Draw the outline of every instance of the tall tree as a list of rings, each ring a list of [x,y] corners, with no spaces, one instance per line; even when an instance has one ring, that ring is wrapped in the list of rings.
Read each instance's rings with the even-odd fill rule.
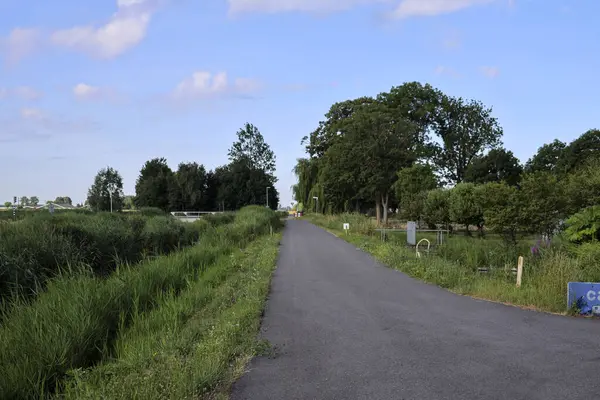
[[[486,150],[498,147],[501,143],[502,131],[495,118],[491,114],[493,109],[485,107],[480,101],[466,101],[461,98],[446,97],[442,100],[440,109],[436,116],[436,129],[442,144],[437,148],[435,161],[442,173],[449,183],[459,183],[464,180],[467,169],[475,157],[482,156]]]
[[[250,123],[246,123],[244,127],[237,132],[237,141],[233,144],[228,153],[231,162],[239,161],[244,158],[248,159],[254,168],[259,169],[271,176],[274,184],[276,179],[273,175],[275,171],[275,155],[268,144],[264,141],[264,137],[256,127]]]
[[[449,213],[452,221],[465,226],[467,235],[470,235],[469,226],[476,225],[482,233],[483,221],[483,211],[481,201],[482,199],[478,195],[475,184],[469,183],[459,183],[450,192]]]
[[[54,202],[55,204],[66,205],[72,205],[72,199],[68,196],[60,196],[56,198]]]
[[[397,173],[398,179],[394,186],[397,199],[398,199],[402,215],[409,220],[414,221],[419,221],[423,218],[425,202],[427,197],[427,192],[438,187],[438,183],[433,170],[429,165],[415,164],[411,167],[402,169]]]
[[[554,174],[544,171],[525,175],[521,184],[521,194],[525,200],[521,210],[523,217],[523,225],[533,233],[542,234],[546,234],[552,236],[558,227],[561,220],[566,217],[566,213],[568,205],[568,197],[565,189],[565,182],[561,180]]]
[[[206,207],[207,211],[219,211],[223,209],[221,204],[218,199],[219,189],[221,182],[220,178],[224,172],[224,167],[218,167],[213,171],[209,171],[206,176],[206,193],[205,191]]]
[[[557,167],[560,163],[567,144],[557,139],[550,143],[545,144],[538,149],[536,154],[532,158],[528,160],[525,166],[525,172],[530,173],[542,171],[551,172],[557,172]]]
[[[31,196],[29,200],[29,203],[30,205],[35,207],[36,206],[39,204],[39,198],[36,196]]]
[[[94,180],[93,184],[88,191],[87,202],[92,209],[98,211],[110,211],[112,206],[112,211],[122,211],[124,194],[123,193],[123,185],[122,178],[116,170],[110,167],[106,167],[98,172]]]
[[[586,132],[569,144],[565,149],[559,164],[559,169],[563,172],[570,172],[594,160],[600,160],[600,130],[593,129]]]
[[[156,207],[166,211],[169,209],[169,192],[172,186],[173,173],[169,167],[165,158],[156,158],[146,162],[141,170],[135,186],[136,193],[135,202],[136,207]]]
[[[518,159],[514,156],[512,152],[502,148],[490,150],[486,155],[479,157],[475,157],[467,168],[465,174],[464,181],[481,184],[492,182],[505,182],[511,186],[515,186],[519,183],[523,169]]]
[[[19,204],[22,206],[28,206],[30,203],[30,199],[26,196],[22,196],[20,199]]]
[[[170,192],[170,203],[171,209],[182,211],[186,210],[191,211],[204,211],[208,205],[208,199],[206,195],[207,185],[207,174],[203,165],[202,166],[194,162],[190,163],[180,163],[174,177]]]
[[[376,205],[377,222],[381,223],[381,209],[383,205],[383,222],[386,223],[390,192],[397,177],[396,173],[399,168],[410,166],[416,160],[416,149],[420,143],[415,142],[417,127],[409,121],[398,118],[391,113],[388,107],[380,103],[373,103],[364,105],[356,110],[341,134],[341,139],[328,149],[325,155],[324,176],[326,180],[324,184],[328,193],[334,188],[338,188],[338,193],[348,195],[355,191],[355,196],[372,199]]]
[[[272,186],[271,176],[261,169],[255,167],[251,161],[245,158],[241,159],[234,161],[225,167],[219,168],[217,173],[219,181],[219,187],[217,199],[218,203],[223,205],[226,210],[237,210],[248,205],[266,205],[267,201],[267,187],[269,198],[269,207],[276,210],[279,200],[279,195],[276,189]]]

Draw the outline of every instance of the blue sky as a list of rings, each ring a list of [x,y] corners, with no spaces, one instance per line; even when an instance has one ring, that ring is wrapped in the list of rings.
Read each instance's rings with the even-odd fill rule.
[[[294,177],[291,171],[296,159],[304,154],[299,140],[313,130],[333,102],[385,91],[406,81],[428,82],[451,95],[477,99],[492,107],[504,130],[504,142],[524,163],[539,146],[556,138],[569,142],[588,129],[597,127],[600,86],[600,27],[596,20],[600,10],[600,2],[593,0],[96,0],[87,2],[71,0],[0,0],[0,188],[0,201],[11,201],[13,196],[37,196],[44,200],[67,195],[82,203],[98,169],[108,165],[118,169],[124,178],[125,192],[133,195],[135,180],[144,161],[154,157],[166,157],[173,170],[179,162],[196,161],[210,168],[227,163],[227,151],[244,122],[255,123],[276,153],[281,203],[289,205]]]

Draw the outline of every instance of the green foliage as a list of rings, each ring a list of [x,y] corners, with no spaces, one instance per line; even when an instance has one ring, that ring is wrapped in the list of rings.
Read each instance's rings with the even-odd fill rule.
[[[571,172],[582,166],[594,161],[600,160],[600,130],[592,129],[583,134],[572,142],[565,148],[559,163],[559,170],[562,172]]]
[[[394,186],[396,194],[402,214],[407,220],[416,221],[420,221],[423,217],[427,192],[438,187],[438,182],[432,168],[428,165],[415,164],[410,167],[402,169],[397,173],[397,180]]]
[[[31,212],[32,216],[17,223],[0,224],[0,300],[18,293],[28,296],[33,296],[42,288],[47,280],[70,270],[87,269],[100,276],[108,275],[121,263],[135,263],[150,255],[160,255],[195,243],[204,228],[201,224],[184,224],[166,216],[144,217],[140,215],[100,214],[87,215],[82,213],[71,212],[57,213],[52,216],[46,212]]]
[[[451,191],[447,189],[440,188],[428,191],[424,201],[423,210],[423,218],[428,224],[437,225],[441,225],[445,227],[449,225],[451,220],[450,217],[450,199]]]
[[[31,196],[29,200],[29,205],[33,206],[37,206],[39,203],[39,198],[36,196]]]
[[[276,251],[272,251],[266,273],[257,274],[252,267],[265,265],[257,260],[246,265],[238,286],[227,292],[228,296],[218,297],[220,284],[230,275],[242,271],[238,263],[230,264],[232,253],[260,236],[280,227],[279,220],[275,213],[262,207],[252,207],[239,211],[233,223],[212,228],[201,240],[199,245],[173,255],[159,258],[136,267],[125,265],[107,279],[101,279],[87,275],[60,278],[52,281],[44,292],[32,304],[18,303],[13,306],[0,327],[0,398],[30,398],[45,397],[53,393],[60,394],[69,383],[68,391],[77,389],[70,384],[84,383],[81,369],[106,361],[106,375],[99,371],[100,384],[113,378],[127,378],[134,360],[144,360],[135,364],[140,374],[147,374],[148,366],[159,360],[154,355],[164,347],[157,344],[146,346],[151,341],[165,339],[172,328],[178,328],[176,337],[168,336],[174,351],[180,349],[177,337],[186,341],[186,355],[199,357],[191,369],[203,374],[209,371],[211,379],[187,381],[193,394],[200,395],[202,390],[213,386],[225,373],[238,345],[254,338],[247,330],[250,322],[255,332],[258,327],[261,306],[268,291],[268,278],[274,263]],[[219,328],[200,340],[193,330],[181,332],[182,324],[191,319],[205,305],[217,299],[213,313],[231,309],[226,320],[205,321]],[[119,358],[130,357],[121,366],[118,376],[111,372],[110,360],[115,353]],[[257,298],[250,314],[233,304],[245,304],[249,292]],[[231,337],[232,331],[225,329],[231,322],[240,324],[244,330]],[[140,386],[121,383],[112,389],[136,391]],[[217,366],[202,356],[207,354],[219,360]],[[84,393],[72,393],[74,398],[86,398]],[[70,376],[76,377],[72,383],[64,380]],[[103,394],[113,397],[115,393],[109,390]],[[184,299],[183,305],[177,302],[178,297]],[[242,320],[236,320],[236,315],[243,316]],[[92,398],[105,397],[99,393]],[[138,343],[135,338],[148,341]],[[260,290],[254,285],[260,281]]]
[[[517,234],[522,224],[522,211],[523,205],[521,193],[513,186],[509,186],[506,182],[500,183],[489,183],[477,187],[478,197],[480,199],[486,226],[497,232],[502,233],[511,243],[516,243],[517,239]]]
[[[98,172],[96,176],[93,184],[88,191],[87,201],[92,210],[99,211],[110,211],[112,206],[112,211],[120,211],[123,206],[123,185],[122,178],[116,170],[110,167],[106,167]]]
[[[7,200],[4,204],[4,205],[6,208],[10,208],[12,206],[12,202],[8,201]]]
[[[565,217],[566,213],[567,202],[565,188],[565,183],[557,178],[557,176],[549,172],[538,172],[525,175],[521,183],[521,195],[524,200],[521,208],[522,218],[522,226],[532,233],[543,234],[552,237],[559,227],[559,223]]]
[[[174,211],[199,211],[206,210],[209,204],[207,196],[207,175],[204,166],[196,163],[180,163],[171,185],[169,193],[169,197],[170,209]]]
[[[529,160],[527,162],[525,166],[525,172],[529,173],[538,172],[557,172],[559,164],[560,164],[567,144],[557,139],[551,143],[545,144],[538,149],[536,154]]]
[[[169,196],[169,192],[173,184],[173,173],[168,165],[166,158],[156,158],[146,162],[141,170],[135,186],[136,196],[134,201],[137,208],[147,207],[156,207],[166,211],[170,209]]]
[[[591,161],[572,172],[566,179],[567,206],[569,214],[576,213],[585,208],[600,204],[600,160]]]
[[[55,199],[54,203],[57,204],[64,205],[62,204],[68,205],[72,205],[72,200],[70,197],[66,196],[60,196]]]
[[[246,123],[243,129],[240,129],[237,133],[238,140],[232,146],[228,154],[231,163],[239,162],[243,159],[248,159],[252,168],[260,170],[271,177],[273,184],[277,181],[273,174],[275,173],[275,155],[268,144],[264,140],[264,138],[258,129],[252,124]]]
[[[475,157],[467,168],[464,179],[467,182],[482,184],[490,182],[505,182],[510,185],[515,186],[520,182],[523,170],[518,159],[514,156],[512,152],[501,148],[491,150],[485,155],[481,157]]]
[[[459,183],[450,192],[449,201],[450,205],[449,209],[450,219],[455,222],[466,226],[468,232],[468,227],[471,225],[481,226],[483,222],[483,212],[481,199],[476,190],[477,186],[471,183]]]
[[[589,207],[570,217],[566,223],[567,227],[565,230],[565,235],[568,240],[572,242],[578,243],[592,241],[600,241],[600,205]]]
[[[436,117],[437,133],[443,144],[437,147],[437,153],[434,160],[445,178],[452,183],[459,183],[464,180],[467,169],[475,158],[481,156],[486,150],[495,148],[500,145],[503,132],[495,118],[491,114],[493,109],[485,107],[480,101],[466,101],[461,98],[444,97],[439,111]]]

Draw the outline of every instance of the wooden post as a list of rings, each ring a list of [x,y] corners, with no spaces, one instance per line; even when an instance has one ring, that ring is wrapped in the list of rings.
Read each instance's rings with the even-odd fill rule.
[[[517,287],[521,287],[522,279],[523,266],[523,262],[524,260],[522,256],[519,256],[518,260],[517,273],[517,278],[516,285]]]

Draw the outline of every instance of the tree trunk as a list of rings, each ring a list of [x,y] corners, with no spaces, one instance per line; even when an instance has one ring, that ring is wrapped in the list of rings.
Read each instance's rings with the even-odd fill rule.
[[[386,224],[387,224],[388,220],[388,210],[389,194],[386,193],[385,198],[382,194],[383,212],[383,223]]]
[[[381,198],[378,194],[376,197],[376,215],[377,225],[380,225],[381,221]]]

